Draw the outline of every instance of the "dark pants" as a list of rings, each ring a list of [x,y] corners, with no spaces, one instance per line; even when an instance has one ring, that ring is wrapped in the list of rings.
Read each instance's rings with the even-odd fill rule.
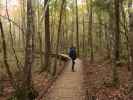
[[[75,61],[76,60],[72,59],[72,70],[74,73],[74,69]]]

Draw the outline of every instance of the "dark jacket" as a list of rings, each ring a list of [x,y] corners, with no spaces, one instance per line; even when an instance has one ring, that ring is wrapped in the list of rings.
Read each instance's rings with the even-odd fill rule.
[[[69,55],[73,61],[74,60],[76,59],[76,49],[73,47],[72,46],[69,50]]]

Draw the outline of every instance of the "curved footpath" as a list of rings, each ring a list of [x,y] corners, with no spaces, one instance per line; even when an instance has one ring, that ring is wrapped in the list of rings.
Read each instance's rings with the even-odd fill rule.
[[[83,80],[82,65],[82,61],[78,59],[76,61],[75,68],[75,72],[72,72],[71,69],[71,61],[68,65],[64,71],[59,77],[53,85],[49,90],[45,97],[41,99],[44,100],[85,100],[85,91],[83,89]]]

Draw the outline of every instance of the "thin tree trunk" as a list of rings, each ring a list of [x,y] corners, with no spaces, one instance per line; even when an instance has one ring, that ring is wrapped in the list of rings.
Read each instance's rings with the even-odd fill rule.
[[[33,52],[35,51],[33,51],[34,49],[34,38],[33,40],[34,32],[35,32],[34,29],[35,29],[34,25],[34,21],[33,16],[34,16],[33,12],[34,14],[32,7],[32,2],[31,0],[27,0],[27,29],[26,33],[27,31],[26,36],[26,43],[25,54],[25,58],[24,73],[24,87],[28,92],[30,88],[31,90],[32,85],[31,81],[32,77],[32,72],[31,72],[34,59],[34,57]]]
[[[59,19],[59,23],[57,36],[57,40],[56,51],[56,55],[54,63],[54,66],[53,75],[57,75],[56,74],[57,60],[59,51],[59,44],[61,31],[62,18],[64,7],[65,0],[63,0],[61,6],[60,14]]]
[[[127,43],[126,44],[128,55],[128,70],[130,71],[131,66],[130,57],[130,50],[129,41],[128,32],[129,34],[128,26],[126,18],[126,14],[124,10],[123,1],[121,4],[122,13],[123,25],[122,25],[124,29],[125,36]]]
[[[133,1],[131,0],[129,0],[129,5],[128,3],[129,11],[129,34],[128,35],[129,39],[129,43],[131,56],[131,67],[132,65],[131,70],[131,77],[129,85],[129,92],[131,92],[132,94],[133,88],[133,33],[132,35],[133,31],[133,14],[132,9]]]
[[[50,0],[45,0],[44,7],[46,7],[46,12],[44,12],[45,14],[45,50],[44,61],[45,59],[44,64],[44,69],[49,72],[50,66],[50,55],[49,57],[50,53],[50,30],[49,17],[49,6],[48,1]]]
[[[25,48],[25,37],[26,23],[26,19],[25,12],[26,14],[25,8],[26,4],[24,3],[27,1],[23,0],[21,2],[22,5],[21,10],[21,14],[22,20],[21,18],[22,24],[22,26],[21,24],[23,31],[22,32],[22,36],[23,48]]]
[[[107,59],[110,59],[111,55],[110,52],[111,54],[110,45],[110,40],[108,32],[107,28],[108,29],[107,23],[106,25],[106,22],[104,27],[105,29],[105,37],[106,45],[107,55]]]
[[[115,26],[114,31],[114,35],[113,50],[113,61],[112,59],[113,63],[113,84],[114,86],[118,86],[119,84],[119,79],[117,70],[118,62],[120,59],[120,54],[119,50],[120,46],[120,24],[119,26],[120,20],[120,10],[119,12],[120,3],[119,5],[120,1],[118,0],[114,0],[114,18],[115,18],[114,22]],[[111,15],[110,17],[112,17]]]
[[[14,54],[15,60],[16,58],[16,63],[17,67],[19,70],[20,72],[22,68],[20,67],[20,63],[16,54],[16,51],[14,47],[14,40],[13,42],[14,38],[13,40],[12,29],[12,25],[10,19],[10,17],[8,11],[7,0],[6,1],[6,13],[8,18],[9,24],[9,31],[11,38],[11,46]]]
[[[67,49],[69,44],[68,37],[68,29],[67,16],[67,2],[65,0],[65,8],[64,6],[65,12],[64,13],[65,17],[65,21],[64,28],[65,26],[64,33],[65,31],[64,38],[64,45],[65,49],[64,47],[65,51],[64,53],[67,53]]]
[[[72,24],[71,33],[71,46],[74,45],[74,30],[75,26],[74,28],[75,25],[74,20],[75,18],[73,14],[72,19],[72,21],[71,26]],[[72,13],[74,14],[75,13],[74,10],[74,4],[75,0],[73,0]]]
[[[120,60],[120,23],[119,25],[120,19],[120,1],[119,0],[115,0],[114,5],[115,3],[115,48],[114,46],[115,50],[115,60],[116,62]]]
[[[94,56],[93,49],[93,41],[92,28],[92,23],[93,17],[92,19],[93,14],[92,10],[93,12],[92,0],[90,0],[90,8],[88,5],[88,1],[86,0],[88,13],[89,13],[89,18],[88,31],[88,38],[89,36],[88,41],[89,46],[90,50],[89,48],[90,52],[90,58],[91,64],[94,60]]]
[[[37,31],[38,35],[39,45],[40,57],[41,63],[40,67],[43,68],[43,52],[42,48],[43,50],[42,43],[42,36],[41,27],[42,29],[40,22],[39,24],[40,14],[40,9],[39,5],[40,7],[39,3],[40,5],[40,0],[38,0],[37,4],[38,2],[37,6],[38,4],[37,8],[38,6],[37,15],[37,22],[38,20],[37,25]]]
[[[83,15],[83,40],[82,38],[83,44],[82,43],[83,48],[82,46],[83,51],[82,49],[83,55],[84,57],[85,53],[85,20]]]
[[[15,90],[16,88],[16,84],[14,79],[13,76],[12,72],[11,72],[9,64],[7,60],[8,59],[7,54],[7,48],[6,43],[5,36],[2,23],[0,18],[0,27],[2,40],[2,44],[3,54],[3,58],[6,70],[7,73],[10,80],[11,84]]]
[[[79,24],[78,11],[78,4],[77,0],[76,1],[76,38],[77,50],[77,56],[79,56]]]
[[[101,14],[98,14],[99,27],[99,34],[98,32],[99,36],[98,34],[99,42],[99,47],[102,51],[102,18]]]

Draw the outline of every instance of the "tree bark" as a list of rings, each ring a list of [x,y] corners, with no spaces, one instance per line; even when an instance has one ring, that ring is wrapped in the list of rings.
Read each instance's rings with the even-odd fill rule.
[[[35,30],[34,23],[34,18],[33,20],[34,13],[32,7],[32,0],[27,0],[27,23],[26,38],[26,43],[25,54],[25,58],[24,73],[24,87],[28,92],[30,88],[31,90],[32,85],[31,81],[32,77],[32,67],[34,59],[34,33],[35,35],[34,31],[35,33],[34,28]]]
[[[53,75],[57,75],[56,74],[57,60],[59,51],[59,46],[60,38],[61,30],[62,18],[64,7],[65,0],[63,0],[61,6],[60,14],[59,19],[59,23],[57,36],[57,40],[56,51],[56,55],[54,63],[54,66]]]
[[[85,56],[85,19],[83,15],[83,33],[82,44],[82,48],[83,56]]]
[[[15,60],[16,58],[16,62],[17,68],[20,70],[18,71],[22,71],[22,68],[20,67],[20,63],[16,53],[16,51],[14,47],[14,41],[12,31],[12,24],[10,20],[10,16],[8,11],[8,7],[7,0],[6,1],[6,13],[8,18],[9,24],[9,31],[11,38],[11,47],[13,51],[14,55]]]
[[[77,0],[76,1],[76,39],[77,51],[77,56],[79,56],[79,24],[78,11],[78,4]]]
[[[115,52],[115,60],[116,62],[120,60],[120,23],[119,25],[120,21],[120,1],[119,0],[115,0],[114,2],[115,8],[115,48],[114,46]]]
[[[46,12],[44,12],[45,14],[45,53],[44,58],[45,62],[44,60],[44,66],[45,68],[44,69],[49,72],[50,66],[50,55],[49,57],[50,53],[50,30],[49,17],[49,3],[48,5],[49,0],[45,0],[44,7],[46,7]]]
[[[90,58],[91,64],[94,60],[94,56],[93,49],[93,41],[92,28],[92,23],[93,17],[92,19],[93,15],[93,14],[92,10],[93,12],[92,0],[90,0],[90,6],[91,7],[87,6],[88,14],[89,12],[89,17],[88,30],[88,42],[89,46],[90,50],[89,48],[90,52]],[[88,6],[88,1],[87,0],[86,1],[86,2]]]
[[[129,7],[129,32],[128,36],[129,40],[130,51],[131,61],[131,77],[129,85],[129,92],[131,92],[132,94],[133,88],[133,14],[132,9],[133,1],[131,0],[129,0],[128,9]]]
[[[0,27],[2,40],[3,56],[4,63],[5,65],[6,71],[10,80],[11,84],[15,90],[16,88],[16,84],[14,79],[13,76],[12,72],[11,72],[9,64],[7,60],[8,59],[7,54],[7,48],[6,43],[5,36],[2,23],[0,18]]]

